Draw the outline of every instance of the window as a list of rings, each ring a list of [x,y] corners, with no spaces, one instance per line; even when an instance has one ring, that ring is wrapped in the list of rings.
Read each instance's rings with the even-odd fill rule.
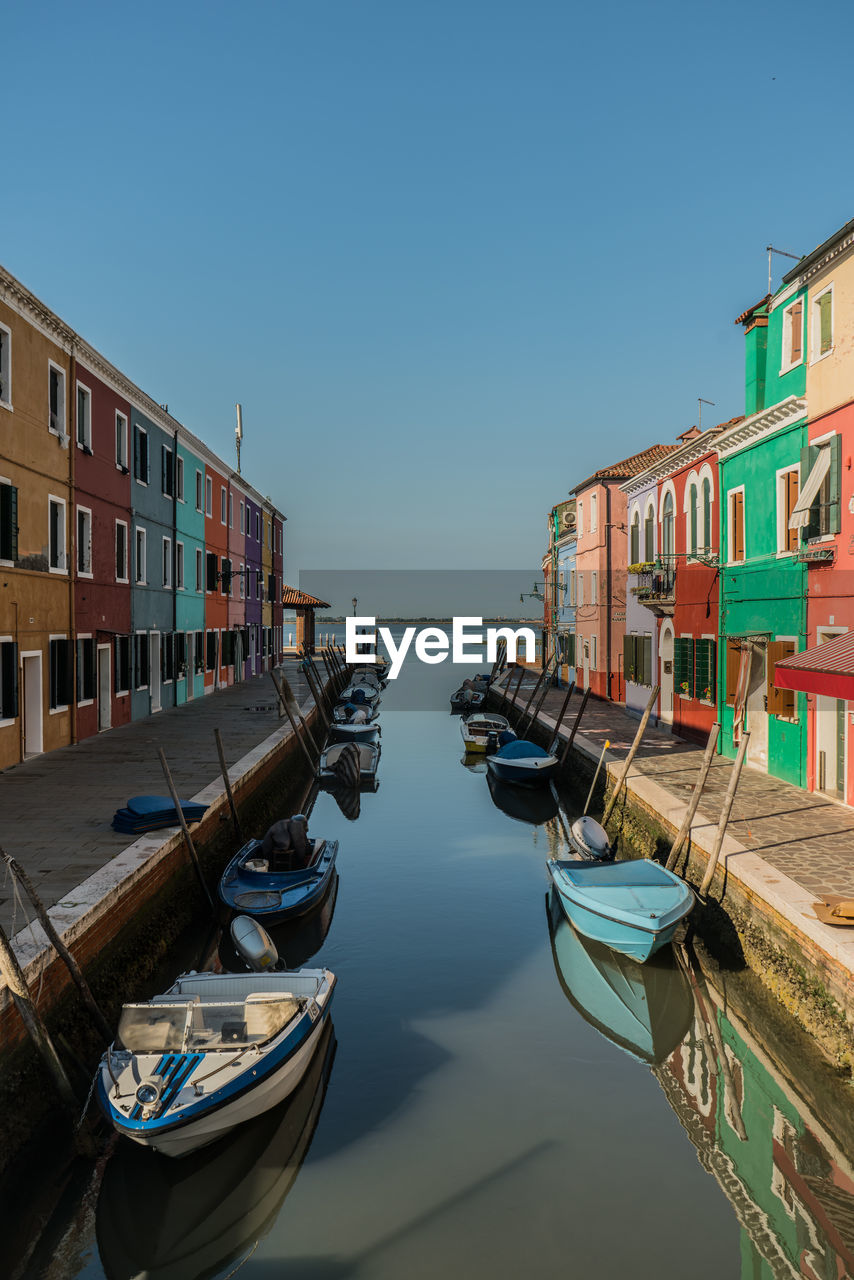
[[[276,597],[276,579],[274,574],[269,574],[267,581],[268,600],[271,602],[275,601]]]
[[[674,525],[674,503],[672,493],[669,491],[665,493],[662,512],[662,528],[661,551],[662,558],[671,558],[675,550]]]
[[[172,587],[172,543],[171,538],[162,537],[162,582],[164,587]]]
[[[49,430],[58,435],[64,435],[66,420],[65,387],[65,374],[63,370],[49,360]]]
[[[799,525],[790,526],[797,503],[799,491],[799,473],[797,469],[790,469],[777,474],[777,553],[792,553],[798,551],[799,541]]]
[[[216,591],[218,578],[218,558],[215,552],[206,552],[206,591],[211,592]]]
[[[624,636],[624,670],[626,680],[644,686],[652,687],[652,639],[650,635],[629,634]]]
[[[182,632],[175,633],[175,661],[176,675],[179,680],[185,678],[187,674],[187,658],[186,635]]]
[[[716,699],[717,644],[713,638],[699,638],[694,641],[694,696],[704,702],[709,703],[714,703]]]
[[[128,421],[126,416],[117,411],[115,415],[115,459],[117,468],[127,475],[128,469]]]
[[[12,338],[11,331],[4,325],[0,324],[0,403],[11,409],[11,348]]]
[[[72,658],[71,641],[65,638],[52,638],[49,642],[49,674],[50,688],[49,693],[51,710],[65,709],[72,702]]]
[[[636,509],[632,518],[630,533],[630,564],[636,564],[640,562],[640,513]]]
[[[130,636],[115,636],[115,669],[114,682],[116,694],[126,694],[130,686]]]
[[[260,529],[260,512],[255,512],[255,540],[260,543],[261,538]]]
[[[0,720],[5,721],[16,719],[18,713],[18,645],[9,639],[0,642]]]
[[[173,633],[169,632],[161,635],[160,648],[160,661],[164,682],[171,683],[174,678],[174,637]]]
[[[134,476],[138,483],[148,484],[150,476],[148,444],[148,435],[146,430],[138,425],[134,426]]]
[[[134,637],[134,686],[136,690],[147,689],[149,684],[149,665],[150,661],[149,638],[146,632],[139,632]]]
[[[245,598],[245,565],[241,562],[239,576],[239,594],[241,599]]]
[[[232,564],[230,559],[223,557],[221,561],[221,566],[220,589],[222,595],[231,595],[232,591]]]
[[[52,572],[63,572],[67,571],[66,552],[66,502],[60,498],[49,497],[49,567]]]
[[[803,321],[804,317],[803,300],[799,299],[784,310],[783,317],[783,328],[781,373],[801,363],[803,358]]]
[[[597,511],[598,499],[596,494],[592,494],[590,498],[590,532],[592,533],[596,531],[597,527]]]
[[[76,537],[77,541],[76,554],[78,575],[92,577],[92,512],[84,507],[77,507],[77,524]]]
[[[196,510],[201,513],[203,510],[203,500],[204,482],[201,470],[196,470]]]
[[[807,539],[837,534],[840,530],[840,503],[841,481],[840,436],[835,434],[829,438],[803,447],[801,453],[799,493],[790,517],[790,524],[796,529],[803,529]]]
[[[577,603],[577,585],[576,570],[570,570],[569,577],[569,602],[570,606],[575,606]]]
[[[705,478],[702,485],[703,505],[703,550],[706,555],[711,554],[711,484],[709,479]]]
[[[161,445],[161,487],[163,496],[174,497],[174,462],[173,451],[165,445]]]
[[[584,606],[584,575],[583,571],[578,571],[577,576],[577,603],[579,607]]]
[[[740,562],[745,560],[744,497],[744,490],[740,489],[729,493],[729,551],[728,558],[730,562]]]
[[[223,630],[221,640],[221,665],[225,667],[234,665],[235,636],[235,632],[228,630]]]
[[[208,672],[215,671],[217,666],[218,634],[216,630],[208,630],[206,634],[206,668]]]
[[[18,488],[6,482],[0,482],[0,561],[16,562],[18,556]]]
[[[115,525],[115,573],[116,581],[123,582],[128,582],[128,545],[127,541],[128,527],[126,523],[116,520]]]
[[[225,487],[221,487],[221,524],[225,525],[227,522],[227,493]]]
[[[240,532],[245,534],[245,502],[241,498],[240,505]]]
[[[91,636],[77,639],[77,702],[80,704],[93,701],[95,697],[96,685],[96,660],[95,641]]]
[[[814,298],[812,305],[812,330],[811,347],[812,361],[817,360],[831,351],[833,347],[833,291],[832,286],[828,286],[825,290]]]
[[[792,719],[796,717],[796,696],[794,690],[776,687],[774,683],[776,663],[796,652],[794,640],[777,640],[768,642],[766,667],[767,675],[766,702],[768,714]]]
[[[179,454],[175,460],[175,495],[176,499],[182,502],[184,501],[184,460]]]
[[[597,571],[591,571],[591,604],[595,605],[598,604],[598,575]]]
[[[674,638],[674,685],[676,693],[683,697],[694,698],[694,637],[684,636]]]
[[[229,528],[234,528],[234,497],[232,493],[229,493],[228,504],[228,522]]]
[[[655,540],[654,536],[655,524],[655,516],[654,507],[651,503],[647,509],[644,525],[644,561],[648,563],[654,561],[654,550]]]
[[[203,564],[203,553],[200,547],[195,549],[195,588],[196,592],[202,592],[204,589]]]
[[[688,540],[689,554],[696,559],[698,547],[698,493],[696,484],[692,483],[689,487],[688,518]]]
[[[598,636],[595,635],[590,637],[590,669],[597,670],[598,645]]]
[[[138,527],[135,532],[135,583],[142,585],[146,584],[147,580],[146,545],[146,530]]]
[[[77,382],[76,438],[77,445],[91,455],[92,449],[91,393],[89,389]]]
[[[212,517],[212,481],[211,477],[205,477],[205,512],[207,517]]]
[[[184,590],[184,543],[176,540],[175,571],[175,584],[177,589]]]

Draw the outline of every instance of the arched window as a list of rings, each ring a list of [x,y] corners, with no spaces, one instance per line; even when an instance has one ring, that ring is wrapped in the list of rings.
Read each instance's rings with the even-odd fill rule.
[[[711,551],[711,485],[709,479],[705,478],[702,485],[703,499],[703,551],[708,555]]]
[[[663,558],[672,558],[675,549],[674,538],[674,504],[672,494],[668,491],[665,496],[663,505],[661,554]]]
[[[697,486],[692,483],[689,488],[689,551],[691,556],[696,557],[698,546],[698,497]]]
[[[644,541],[644,558],[646,562],[652,562],[654,559],[654,533],[655,517],[654,508],[651,504],[647,509],[645,520]]]
[[[640,561],[640,514],[637,508],[633,515],[630,533],[630,563],[635,564]]]

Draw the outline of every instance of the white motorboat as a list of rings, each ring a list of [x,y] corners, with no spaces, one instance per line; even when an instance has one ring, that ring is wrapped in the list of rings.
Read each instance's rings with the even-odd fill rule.
[[[238,1125],[276,1105],[296,1088],[311,1060],[323,1024],[327,1020],[336,979],[326,968],[295,971],[252,973],[244,975],[201,973],[182,974],[168,991],[146,1002],[124,1005],[116,1039],[104,1055],[98,1071],[97,1092],[100,1105],[118,1133],[170,1156],[181,1156],[216,1141]]]

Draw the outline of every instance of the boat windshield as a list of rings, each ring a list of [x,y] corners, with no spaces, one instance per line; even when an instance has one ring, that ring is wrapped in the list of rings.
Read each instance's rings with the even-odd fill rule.
[[[189,1051],[206,1051],[244,1047],[263,1043],[278,1034],[299,1012],[299,1002],[293,995],[274,993],[255,993],[242,1002],[219,1002],[198,1004],[194,1008],[186,1046]]]
[[[117,1033],[117,1046],[122,1047],[135,1054],[150,1054],[179,1053],[183,1051],[186,1032],[194,1004],[191,1000],[176,1004],[150,1003],[123,1006]]]

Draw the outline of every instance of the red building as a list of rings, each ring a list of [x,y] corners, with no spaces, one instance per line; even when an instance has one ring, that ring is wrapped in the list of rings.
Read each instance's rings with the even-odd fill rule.
[[[131,720],[130,669],[131,595],[130,585],[130,535],[129,404],[114,387],[109,367],[93,358],[72,363],[71,409],[74,491],[73,542],[74,548],[73,575],[74,608],[73,629],[76,633],[76,693],[74,738],[80,739]],[[100,367],[102,377],[97,376],[93,367]]]

